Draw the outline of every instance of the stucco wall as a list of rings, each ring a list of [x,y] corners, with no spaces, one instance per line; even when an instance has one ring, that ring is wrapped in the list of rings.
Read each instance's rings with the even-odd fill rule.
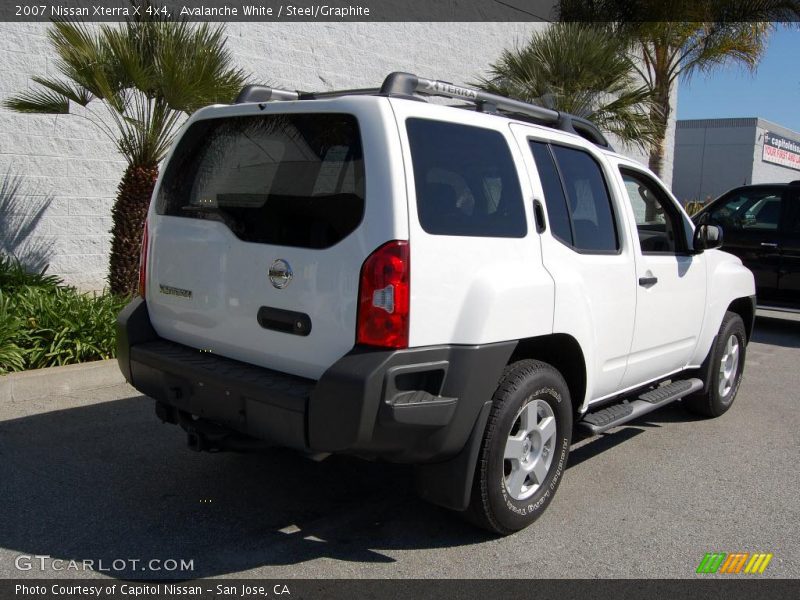
[[[474,80],[503,49],[529,36],[533,29],[544,24],[516,23],[230,23],[227,31],[235,62],[259,80],[281,87],[317,90],[377,85],[389,71],[403,70],[460,83]],[[30,240],[42,251],[51,271],[82,289],[100,289],[105,285],[111,224],[110,210],[124,164],[109,141],[81,114],[53,116],[19,115],[0,108],[0,178],[9,173],[23,176],[24,202],[13,211],[0,214],[0,238],[32,220],[32,215],[39,214]],[[53,57],[46,43],[46,23],[0,23],[0,98],[27,88],[32,74],[54,75]],[[667,156],[664,180],[671,182],[672,152]],[[50,204],[43,212],[39,209],[43,198],[50,196]],[[673,121],[666,147],[672,149]],[[637,156],[631,149],[621,149],[630,155]]]

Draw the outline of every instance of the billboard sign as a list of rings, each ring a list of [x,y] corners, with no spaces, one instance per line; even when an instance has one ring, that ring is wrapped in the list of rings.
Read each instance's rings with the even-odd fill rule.
[[[762,161],[771,163],[798,170],[800,170],[800,142],[781,136],[771,132],[765,132],[763,140],[763,148]]]

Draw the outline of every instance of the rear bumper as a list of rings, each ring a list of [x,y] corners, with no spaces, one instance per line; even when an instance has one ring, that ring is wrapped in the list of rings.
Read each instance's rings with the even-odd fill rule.
[[[484,403],[490,399],[516,343],[512,342],[474,346],[441,346],[400,350],[389,350],[355,347],[314,381],[210,354],[160,338],[151,326],[145,302],[136,298],[118,316],[118,359],[121,371],[135,388],[159,402],[159,414],[172,422],[193,415],[213,424],[277,445],[314,452],[350,453],[398,462],[421,463],[450,459],[464,448]]]

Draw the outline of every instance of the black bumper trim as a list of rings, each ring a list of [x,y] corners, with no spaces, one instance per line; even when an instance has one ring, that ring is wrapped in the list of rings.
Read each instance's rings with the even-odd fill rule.
[[[145,303],[138,298],[121,313],[118,320],[119,364],[128,381],[141,392],[177,410],[279,446],[318,452],[343,452],[407,463],[424,463],[449,459],[463,450],[485,401],[489,400],[517,343],[513,342],[471,346],[442,346],[397,350],[356,347],[334,364],[316,381],[210,354],[158,337],[150,324]]]

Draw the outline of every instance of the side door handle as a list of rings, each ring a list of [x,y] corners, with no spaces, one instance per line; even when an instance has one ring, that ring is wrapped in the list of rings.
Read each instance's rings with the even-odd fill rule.
[[[546,224],[545,220],[544,211],[542,204],[539,200],[534,200],[534,214],[537,233],[543,233],[546,229]]]
[[[650,276],[648,277],[640,277],[638,281],[640,286],[647,287],[654,285],[658,282],[658,278],[654,276]]]
[[[760,244],[762,247],[771,248],[776,248],[778,247],[778,243],[763,242]]]

